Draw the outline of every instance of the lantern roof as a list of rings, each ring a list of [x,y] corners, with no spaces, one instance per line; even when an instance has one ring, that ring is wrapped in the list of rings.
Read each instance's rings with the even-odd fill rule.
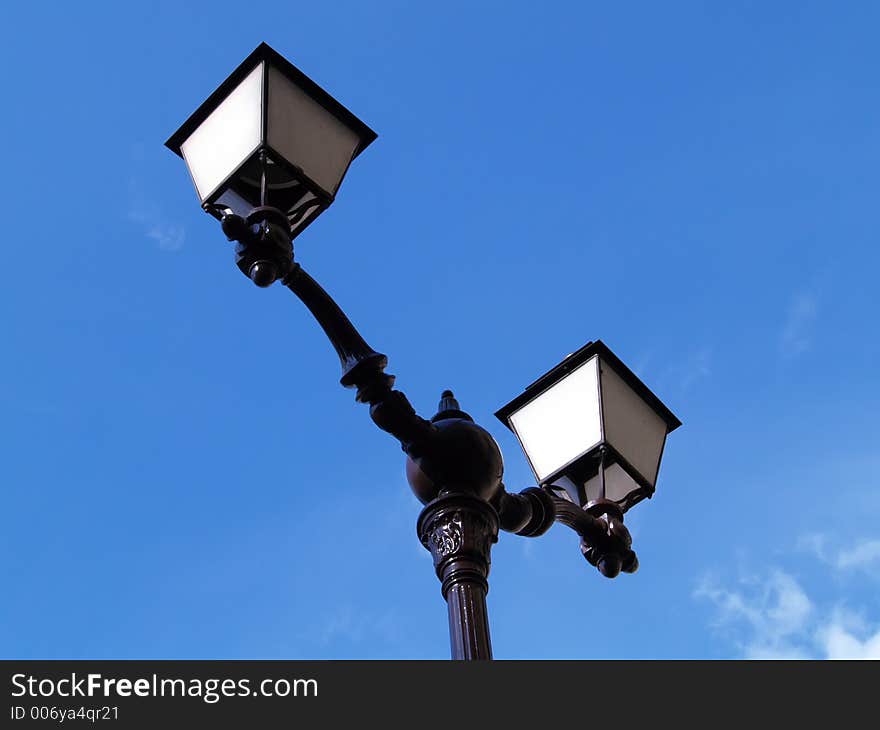
[[[175,153],[182,157],[181,146],[191,135],[246,77],[260,63],[265,61],[280,71],[317,102],[358,134],[360,141],[353,155],[355,157],[377,138],[377,134],[343,105],[285,58],[263,41],[190,116],[176,132],[164,144]]]
[[[496,417],[509,428],[513,430],[509,420],[511,415],[552,386],[566,375],[596,355],[614,370],[625,383],[654,410],[667,425],[668,433],[682,425],[680,420],[658,398],[601,340],[587,342],[583,347],[569,355],[560,363],[529,385],[522,393],[496,412]]]

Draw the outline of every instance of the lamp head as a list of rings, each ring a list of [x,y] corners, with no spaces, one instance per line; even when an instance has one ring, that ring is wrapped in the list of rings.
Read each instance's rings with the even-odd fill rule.
[[[496,414],[517,436],[540,485],[584,508],[599,500],[613,501],[621,513],[654,493],[666,436],[680,425],[679,421],[632,371],[600,341],[588,343],[540,378]]]
[[[263,42],[239,65],[166,142],[166,146],[184,159],[204,210],[219,220],[231,214],[245,218],[254,207],[270,204],[285,214],[291,239],[298,235],[332,204],[352,161],[377,137],[369,127],[276,51]],[[271,271],[263,266],[257,279],[268,281]]]

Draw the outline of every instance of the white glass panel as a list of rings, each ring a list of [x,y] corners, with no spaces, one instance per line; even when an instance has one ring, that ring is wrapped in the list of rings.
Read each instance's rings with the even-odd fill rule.
[[[582,507],[582,486],[580,487],[576,483],[566,476],[561,476],[556,478],[550,486],[551,490],[559,497]]]
[[[328,193],[335,193],[359,143],[358,135],[276,69],[270,66],[268,84],[268,143],[289,162],[301,169],[304,173]]]
[[[623,470],[620,465],[615,463],[605,470],[605,498],[619,503],[631,492],[642,488]],[[594,501],[601,498],[601,482],[598,474],[586,482],[585,488],[587,501]]]
[[[539,481],[544,479],[594,446],[601,440],[601,430],[598,385],[598,361],[595,357],[572,372],[512,415],[510,421],[530,461]]]
[[[296,223],[292,224],[292,230],[294,237],[313,220],[322,210],[318,207],[318,204],[316,200],[313,208],[304,207],[304,213],[302,216]]]
[[[191,135],[181,146],[181,151],[186,161],[200,197],[204,201],[247,157],[261,143],[262,125],[262,62],[227,97]]]
[[[604,362],[601,366],[602,396],[605,424],[605,441],[616,449],[649,484],[655,484],[661,454],[667,431],[666,422]]]

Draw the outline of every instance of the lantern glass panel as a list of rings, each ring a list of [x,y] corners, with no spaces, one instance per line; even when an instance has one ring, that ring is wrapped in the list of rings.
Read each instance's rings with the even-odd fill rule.
[[[601,378],[605,439],[652,488],[655,484],[661,456],[668,428],[666,422],[605,362],[601,363]]]
[[[602,482],[600,472],[589,479],[584,486],[584,504],[604,498],[619,503],[624,503],[630,493],[641,491],[642,487],[616,462],[604,470],[604,483],[605,493],[603,498],[602,491]]]
[[[268,73],[267,128],[267,141],[270,147],[299,168],[327,194],[334,195],[361,141],[360,135],[348,126],[275,67],[270,65]]]
[[[260,146],[262,139],[262,77],[264,64],[260,62],[241,82],[181,144],[180,150],[186,162],[200,198],[204,203],[219,185]]]
[[[544,480],[601,442],[602,434],[600,409],[598,360],[594,357],[564,377],[511,415],[510,424],[518,437],[539,481]]]

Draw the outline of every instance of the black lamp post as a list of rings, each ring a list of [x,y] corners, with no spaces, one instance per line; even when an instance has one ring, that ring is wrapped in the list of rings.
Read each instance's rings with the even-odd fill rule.
[[[608,577],[636,570],[638,564],[622,515],[630,506],[653,493],[666,434],[681,424],[654,394],[600,342],[585,345],[495,414],[516,433],[540,485],[514,495],[503,488],[503,459],[494,438],[461,409],[451,391],[443,391],[438,412],[429,421],[418,416],[402,391],[393,390],[394,376],[384,373],[387,357],[371,349],[331,297],[293,259],[293,240],[331,203],[352,160],[376,138],[375,133],[270,47],[262,43],[167,141],[167,146],[185,159],[204,210],[219,219],[227,239],[236,241],[237,266],[261,288],[280,281],[299,297],[320,324],[341,360],[343,386],[357,389],[356,400],[369,405],[372,422],[398,440],[407,456],[406,475],[414,494],[425,505],[416,524],[420,541],[431,552],[448,606],[452,659],[491,659],[486,600],[491,549],[500,529],[527,537],[542,535],[556,520],[576,530],[586,559]]]

